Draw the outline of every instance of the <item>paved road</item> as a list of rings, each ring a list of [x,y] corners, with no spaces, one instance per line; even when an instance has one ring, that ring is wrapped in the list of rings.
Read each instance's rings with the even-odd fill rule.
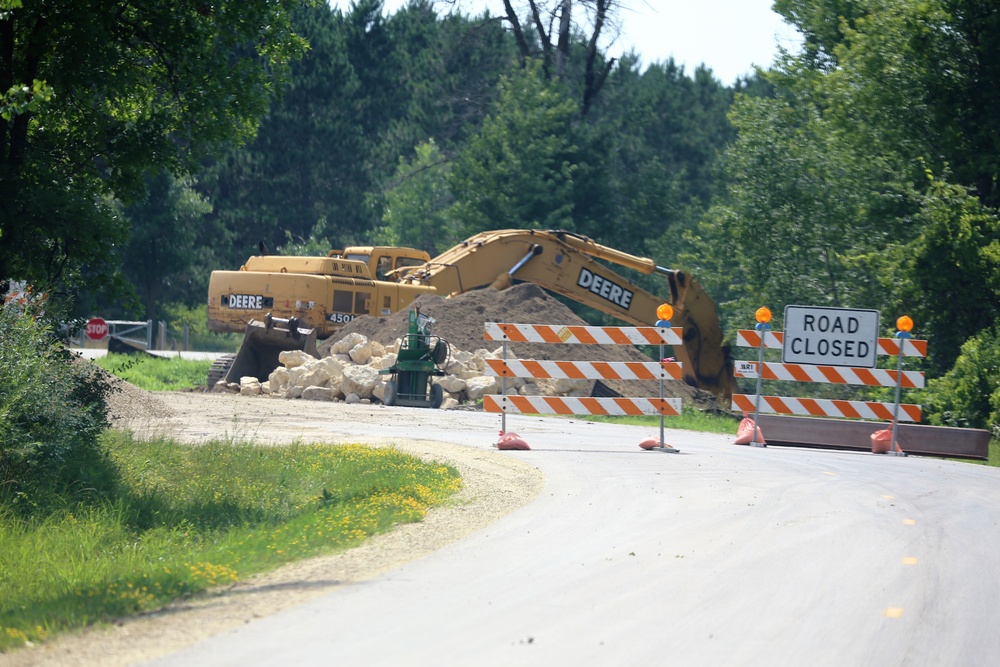
[[[667,442],[681,449],[680,455],[641,451],[636,444],[651,433],[644,429],[517,416],[507,422],[534,447],[531,452],[505,452],[537,465],[546,476],[546,488],[536,501],[470,537],[377,578],[239,628],[151,663],[157,665],[728,665],[893,666],[988,665],[1000,660],[1000,570],[993,563],[1000,551],[1000,469],[934,459],[771,447],[764,449],[733,446],[729,437],[668,430]],[[467,430],[430,429],[420,436],[488,448],[483,432],[496,433],[497,416],[470,412]],[[329,424],[331,433],[362,435],[349,422]],[[385,425],[379,435],[405,434],[405,427]]]

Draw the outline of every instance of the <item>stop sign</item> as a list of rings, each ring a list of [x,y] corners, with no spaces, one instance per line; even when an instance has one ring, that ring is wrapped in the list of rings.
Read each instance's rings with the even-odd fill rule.
[[[87,338],[96,341],[100,341],[107,337],[109,330],[109,326],[105,320],[99,317],[94,317],[87,322],[85,332]]]

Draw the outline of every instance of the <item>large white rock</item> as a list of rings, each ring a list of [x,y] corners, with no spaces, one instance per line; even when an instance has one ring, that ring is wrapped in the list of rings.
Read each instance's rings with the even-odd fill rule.
[[[304,365],[316,359],[304,351],[298,350],[285,350],[278,353],[278,360],[287,368],[292,368]]]
[[[490,352],[481,348],[475,351],[472,356],[469,363],[469,367],[481,372],[485,369],[484,359],[490,355]]]
[[[467,367],[457,372],[452,372],[455,376],[460,378],[464,380],[468,380],[475,377],[481,377],[484,373],[480,370],[478,370],[474,367]]]
[[[299,385],[291,385],[287,390],[285,394],[286,398],[295,399],[301,398],[301,397],[305,388]]]
[[[468,364],[473,357],[472,353],[454,348],[452,348],[451,353],[452,363]]]
[[[224,380],[219,380],[215,385],[212,390],[213,392],[218,393],[235,393],[232,387]]]
[[[578,380],[567,378],[557,378],[550,380],[541,380],[537,383],[545,392],[548,396],[586,396],[587,392],[590,388],[590,382],[587,380]]]
[[[466,391],[470,400],[474,401],[482,398],[484,395],[498,392],[498,386],[495,377],[487,376],[479,376],[467,380],[467,387]]]
[[[332,389],[326,387],[314,386],[304,387],[301,397],[306,400],[325,401],[332,401],[336,400],[337,396]]]
[[[261,385],[259,381],[256,377],[248,376],[240,378],[240,387],[239,394],[245,396],[256,396],[261,394]]]
[[[460,404],[457,400],[451,397],[445,397],[441,404],[440,409],[446,410],[450,410],[455,408]]]
[[[367,339],[355,346],[349,351],[349,355],[352,361],[357,364],[366,364],[372,357],[372,345]]]
[[[268,381],[272,390],[276,393],[287,388],[289,380],[289,371],[287,367],[283,366],[279,366],[270,373]]]
[[[467,383],[465,380],[454,375],[446,375],[434,380],[435,383],[440,385],[444,391],[453,394],[457,394],[466,389]]]
[[[293,368],[289,371],[289,384],[306,387],[311,386],[322,386],[332,377],[328,367],[317,362]]]
[[[341,390],[346,396],[352,393],[356,394],[361,398],[368,398],[372,396],[372,392],[379,381],[378,371],[368,366],[350,366],[345,368],[341,377]]]
[[[347,354],[357,345],[367,342],[367,337],[359,333],[355,332],[347,335],[332,345],[330,349],[331,355],[342,354]]]

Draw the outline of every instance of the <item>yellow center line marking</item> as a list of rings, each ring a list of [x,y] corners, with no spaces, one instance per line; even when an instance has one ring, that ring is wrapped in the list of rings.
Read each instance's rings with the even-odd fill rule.
[[[905,525],[915,525],[916,521],[913,519],[903,519],[902,522]]]
[[[831,476],[838,476],[838,473],[834,472],[826,471],[825,470],[823,474]]]
[[[918,563],[918,559],[915,557],[904,557],[901,562],[905,565],[915,565]]]
[[[900,618],[903,613],[903,608],[899,607],[889,607],[883,611],[883,616],[887,618]]]
[[[887,494],[883,494],[882,497],[887,500],[893,500],[895,496]]]

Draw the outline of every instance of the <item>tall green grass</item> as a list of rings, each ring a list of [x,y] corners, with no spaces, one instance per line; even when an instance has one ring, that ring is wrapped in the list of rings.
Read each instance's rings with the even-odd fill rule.
[[[138,387],[150,391],[172,391],[185,390],[205,386],[208,372],[212,364],[212,360],[195,360],[172,357],[168,358],[149,355],[108,354],[93,361],[105,370]]]
[[[462,486],[457,472],[449,466],[424,462],[390,448],[373,449],[361,446],[294,445],[280,448],[216,442],[193,448],[167,440],[137,441],[126,433],[110,431],[101,438],[105,464],[100,486],[79,501],[61,503],[58,498],[37,498],[37,506],[46,508],[26,515],[0,508],[0,651],[39,641],[63,631],[161,607],[174,599],[233,582],[293,560],[350,547],[398,523],[419,521],[429,507],[443,502]]]
[[[679,416],[665,416],[663,420],[666,428],[736,435],[738,427],[739,420],[727,415],[685,408]],[[599,416],[595,415],[582,418],[588,421],[654,427],[659,427],[661,417],[648,415],[626,416]]]

